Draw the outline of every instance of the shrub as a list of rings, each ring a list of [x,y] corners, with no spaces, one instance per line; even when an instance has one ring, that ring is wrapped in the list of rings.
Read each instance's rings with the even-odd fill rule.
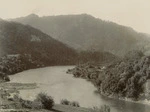
[[[70,106],[79,107],[80,107],[79,103],[75,101],[71,102],[70,101]]]
[[[10,78],[6,75],[4,78],[4,79],[6,82],[10,81]]]
[[[23,108],[32,109],[32,101],[26,100],[22,100],[21,104]]]
[[[33,101],[32,104],[32,108],[35,109],[43,109],[43,104],[41,102],[37,101]]]
[[[62,99],[60,103],[60,104],[64,105],[68,105],[76,107],[80,107],[79,103],[75,101],[71,101],[73,102],[66,100],[68,99]]]
[[[43,104],[41,102],[37,101],[35,101],[25,100],[21,98],[17,95],[13,95],[15,96],[12,98],[7,99],[10,101],[18,102],[19,108],[33,109],[42,109],[43,108]],[[16,106],[15,108],[17,108]]]
[[[101,108],[97,107],[93,107],[93,110],[92,108],[93,112],[110,112],[110,107],[106,105],[102,105],[104,106],[99,107]]]
[[[60,104],[65,105],[69,105],[70,103],[71,102],[66,99],[62,99],[60,103]]]
[[[36,98],[35,101],[40,102],[42,103],[40,104],[42,104],[44,109],[46,109],[51,110],[54,105],[54,101],[52,97],[47,95],[48,94],[43,93],[39,93]]]
[[[31,109],[43,109],[43,106],[41,102],[35,101],[23,100],[25,99],[20,98],[19,100],[19,104],[20,104],[22,108]]]

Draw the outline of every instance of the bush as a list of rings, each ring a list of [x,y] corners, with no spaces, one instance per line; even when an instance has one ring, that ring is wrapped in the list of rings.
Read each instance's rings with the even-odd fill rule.
[[[43,109],[43,104],[41,102],[37,101],[33,101],[32,104],[32,108],[35,109]]]
[[[79,103],[75,101],[71,102],[70,101],[70,106],[79,107],[80,107]]]
[[[106,105],[102,106],[100,108],[98,107],[93,107],[93,109],[91,109],[95,112],[110,112],[110,107]]]
[[[6,75],[4,78],[4,79],[6,82],[10,81],[10,78]]]
[[[69,105],[70,103],[71,102],[66,99],[62,99],[60,103],[60,104],[65,105]]]
[[[41,102],[41,104],[42,104],[44,109],[46,109],[51,110],[54,105],[54,101],[52,97],[47,95],[48,94],[43,93],[39,93],[36,98],[35,101],[37,102]]]
[[[22,99],[21,104],[23,108],[32,109],[32,101],[27,100],[23,100]]]
[[[13,98],[10,98],[7,100],[11,101],[18,102],[19,106],[19,108],[33,109],[43,109],[43,104],[41,102],[37,101],[35,101],[25,100],[21,98],[16,94],[16,96],[15,94]],[[16,107],[15,106],[15,108],[16,108]]]
[[[68,99],[62,99],[60,103],[60,104],[64,105],[68,105],[76,107],[80,107],[79,103],[75,101],[71,101],[73,102],[66,100]]]

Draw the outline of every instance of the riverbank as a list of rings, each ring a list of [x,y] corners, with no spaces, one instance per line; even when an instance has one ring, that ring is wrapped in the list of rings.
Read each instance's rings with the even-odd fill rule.
[[[81,78],[74,78],[73,75],[67,74],[66,73],[67,70],[73,68],[73,66],[57,66],[53,67],[49,67],[37,69],[28,70],[11,76],[10,79],[12,80],[9,82],[26,83],[33,83],[33,82],[37,83],[37,84],[39,88],[35,89],[25,90],[20,90],[20,95],[23,99],[30,100],[36,98],[35,96],[39,93],[41,92],[45,92],[48,95],[52,96],[56,104],[60,104],[60,102],[62,99],[66,99],[70,101],[75,101],[79,102],[80,106],[83,107],[87,108],[91,108],[95,106],[99,107],[103,105],[109,105],[111,109],[111,112],[130,112],[128,111],[137,112],[149,112],[150,108],[150,106],[142,104],[135,103],[129,102],[124,101],[111,98],[105,97],[95,92],[97,89],[91,82]]]
[[[68,106],[70,105],[55,104],[52,108],[51,110],[39,109],[28,109],[22,108],[22,106],[17,102],[17,98],[16,99],[14,98],[15,96],[16,95],[19,95],[19,90],[25,90],[38,88],[37,84],[33,83],[0,83],[0,102],[1,100],[0,107],[0,112],[13,112],[11,111],[16,112],[97,112],[91,108],[78,107]],[[19,97],[17,96],[16,96],[17,97]]]
[[[78,107],[76,107],[68,106],[64,105],[57,104],[53,106],[52,110],[46,110],[42,109],[40,110],[26,109],[0,109],[0,112],[96,112],[94,110],[89,108],[88,110],[88,108]]]
[[[7,109],[11,108],[13,109],[17,108],[21,108],[21,105],[16,100],[19,96],[19,90],[26,90],[38,88],[38,86],[34,83],[27,83],[29,84],[25,83],[10,83],[2,82],[4,83],[0,83],[0,102],[1,100],[0,105],[0,109]]]
[[[36,110],[38,109],[26,109],[22,108],[22,104],[19,103],[17,99],[20,97],[20,91],[23,90],[27,90],[25,91],[32,90],[30,91],[37,89],[40,84],[34,83],[25,83],[9,82],[2,82],[4,83],[0,83],[0,102],[1,100],[0,107],[0,112],[19,112],[17,111],[22,112],[92,112],[92,109],[85,108],[81,107],[74,107],[67,105],[55,104],[51,110],[40,109]],[[46,69],[48,69],[47,67]]]
[[[142,104],[150,106],[150,100],[144,99],[146,100],[142,100],[134,101],[133,99],[122,97],[117,97],[114,95],[112,95],[108,96],[99,92],[99,94],[105,97],[107,97],[113,99],[117,99],[121,101],[124,101],[133,103],[138,104]]]
[[[149,95],[149,90],[147,84],[147,80],[149,80],[149,71],[147,67],[149,64],[150,57],[146,56],[141,57],[143,58],[139,57],[135,58],[135,57],[128,59],[127,58],[111,64],[102,66],[97,64],[93,65],[95,64],[86,63],[86,64],[79,65],[72,69],[68,69],[67,73],[72,74],[73,74],[74,77],[78,78],[82,78],[87,80],[93,83],[93,84],[97,89],[98,93],[104,96],[106,96],[112,98],[128,101],[136,103],[140,103],[149,105],[150,103],[149,99],[148,101]]]

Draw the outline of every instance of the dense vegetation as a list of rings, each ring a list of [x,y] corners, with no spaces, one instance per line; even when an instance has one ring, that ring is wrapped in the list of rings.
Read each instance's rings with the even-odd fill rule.
[[[54,105],[54,101],[52,97],[47,95],[46,93],[39,93],[36,98],[35,100],[36,102],[40,102],[41,103],[43,108],[49,110],[51,110]]]
[[[22,71],[25,70],[39,67],[57,65],[67,65],[74,64],[76,60],[74,59],[78,56],[77,55],[76,51],[56,40],[36,29],[29,26],[24,25],[17,23],[4,21],[0,21],[0,74],[1,80],[4,79],[8,81],[10,80],[7,76],[7,75],[14,74]]]
[[[77,67],[72,70],[68,70],[68,73],[74,73],[72,74],[76,77],[80,77],[85,78],[93,82],[94,84],[98,89],[100,93],[108,96],[123,97],[125,97],[135,99],[144,98],[145,96],[144,92],[145,88],[145,86],[144,85],[147,80],[150,79],[150,68],[149,70],[150,62],[150,56],[145,56],[142,52],[138,51],[133,51],[135,52],[130,52],[122,59],[116,61],[110,64],[104,65],[95,65],[90,63],[77,66]]]
[[[23,54],[25,55],[16,54],[14,55],[7,55],[0,58],[0,74],[1,80],[9,81],[8,75],[11,75],[16,73],[21,72],[25,70],[34,68],[41,67],[43,66],[42,62],[36,61],[38,60],[33,59],[31,55]]]
[[[92,50],[94,51],[83,51],[78,53],[78,55],[77,59],[76,64],[78,63],[79,64],[83,64],[87,62],[93,63],[97,63],[98,62],[102,64],[105,63],[109,63],[115,60],[119,60],[117,59],[120,58],[108,52],[100,52],[96,51]]]
[[[39,29],[45,33],[62,42],[80,51],[83,50],[89,50],[104,51],[112,53],[119,56],[122,56],[132,49],[137,49],[142,50],[145,52],[149,51],[150,46],[149,45],[150,39],[146,37],[150,37],[149,35],[136,32],[132,28],[123,26],[109,21],[105,21],[91,16],[91,15],[86,14],[76,15],[68,15],[52,16],[38,17],[37,15],[33,14],[28,16],[15,19],[12,20],[18,22],[25,24],[27,24]]]
[[[113,54],[106,52],[89,51],[77,52],[73,49],[69,47],[54,39],[38,30],[30,26],[24,25],[17,23],[14,22],[0,21],[0,73],[1,79],[4,79],[8,81],[10,79],[6,76],[9,75],[14,74],[20,72],[24,70],[40,67],[58,65],[70,65],[78,63],[84,63],[88,61],[99,62],[103,62],[103,60],[107,61],[108,62],[116,58]]]
[[[6,106],[4,106],[0,105],[0,109],[1,107],[2,106],[2,109],[14,109],[12,108],[17,109],[42,109],[51,110],[55,103],[52,97],[47,95],[46,93],[39,93],[33,101],[29,100],[22,99],[17,93],[13,94],[11,98],[8,96],[11,96],[12,93],[9,92],[9,90],[1,90],[0,99],[4,102],[5,102],[7,101],[8,105]],[[12,105],[9,105],[10,103]]]
[[[0,56],[3,56],[13,54],[26,54],[30,55],[35,59],[44,63],[44,65],[55,65],[68,64],[72,64],[73,62],[72,57],[73,59],[76,55],[76,52],[72,49],[68,47],[60,42],[47,35],[36,29],[29,26],[27,26],[17,23],[12,22],[0,21]]]

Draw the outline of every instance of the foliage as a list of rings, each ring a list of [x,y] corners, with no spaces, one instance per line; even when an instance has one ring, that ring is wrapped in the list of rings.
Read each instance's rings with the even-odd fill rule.
[[[60,102],[60,104],[65,105],[69,105],[70,103],[71,102],[66,99],[62,99]]]
[[[44,109],[48,109],[48,110],[52,109],[52,108],[54,105],[54,101],[52,97],[47,95],[48,94],[43,93],[39,93],[36,98],[35,101],[40,102],[41,102],[42,106],[43,104]]]
[[[33,58],[31,55],[27,54],[16,54],[12,55],[7,55],[0,58],[0,76],[3,80],[7,81],[11,81],[10,80],[8,76],[9,75],[15,74],[16,73],[21,72],[25,70],[34,68],[41,67],[43,66],[42,62],[38,61],[37,61],[34,59]]]
[[[34,101],[26,100],[23,99],[15,95],[13,99],[13,101],[18,102],[21,106],[22,108],[33,109],[44,109],[51,110],[54,105],[54,101],[52,97],[47,95],[48,94],[43,93],[39,93]]]
[[[150,71],[149,73],[150,58],[149,56],[145,56],[141,54],[143,53],[136,52],[135,54],[134,52],[134,56],[128,54],[128,58],[126,58],[119,62],[114,64],[105,71],[105,74],[106,76],[103,80],[101,85],[101,89],[103,93],[109,95],[113,94],[117,94],[123,97],[126,97],[136,99],[140,96],[140,94],[144,92],[144,90],[143,86],[147,79],[149,79]]]
[[[117,60],[118,57],[108,52],[104,52],[103,50],[103,52],[97,51],[83,51],[79,53],[78,58],[79,63],[83,64],[88,62],[93,63],[98,63],[98,62],[102,64],[103,63],[109,63],[115,60]]]
[[[70,106],[79,107],[80,107],[79,103],[75,101],[71,102],[70,101]]]
[[[76,107],[80,107],[79,103],[75,101],[71,101],[73,102],[66,100],[68,99],[62,99],[60,102],[60,104],[64,105],[68,105]]]
[[[99,92],[105,95],[110,96],[124,97],[131,98],[135,100],[137,100],[144,91],[144,84],[146,81],[146,80],[150,79],[150,68],[149,70],[150,62],[150,56],[146,56],[140,51],[134,51],[130,52],[122,59],[116,61],[112,63],[108,64],[104,66],[89,64],[83,64],[76,67],[68,72],[68,73],[72,73],[75,77],[80,77],[85,78],[89,80],[98,88]]]
[[[110,112],[110,107],[106,105],[102,105],[104,106],[99,107],[101,108],[97,107],[93,107],[93,109],[91,109],[95,112]]]

